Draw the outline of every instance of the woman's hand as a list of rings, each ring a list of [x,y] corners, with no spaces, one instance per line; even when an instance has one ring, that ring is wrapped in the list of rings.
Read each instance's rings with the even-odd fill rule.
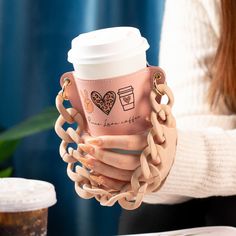
[[[147,135],[143,134],[144,135],[126,135],[106,136],[102,136],[95,138],[88,136],[83,136],[85,144],[79,144],[79,148],[83,150],[86,153],[84,157],[79,159],[82,164],[89,169],[94,170],[90,175],[91,179],[100,185],[109,188],[116,190],[120,190],[124,185],[130,182],[133,172],[140,164],[140,154],[143,149],[147,146]]]
[[[119,190],[126,184],[129,183],[133,174],[135,169],[140,166],[140,155],[147,145],[147,135],[130,135],[102,136],[94,138],[88,136],[84,137],[84,144],[79,144],[79,148],[86,153],[84,157],[79,159],[79,160],[84,166],[92,171],[90,175],[91,179],[98,184],[110,189]],[[161,182],[166,178],[173,164],[174,160],[177,137],[177,130],[173,127],[169,127],[164,125],[160,125],[159,129],[163,132],[165,140],[162,144],[155,144],[156,153],[158,162],[154,163],[158,168],[160,172]]]
[[[153,157],[151,161],[157,167],[160,173],[160,181],[162,182],[167,176],[172,166],[174,161],[177,139],[177,135],[175,119],[172,114],[171,109],[174,100],[172,92],[166,85],[163,85],[158,87],[161,91],[157,90],[160,94],[167,94],[169,99],[168,104],[160,104],[156,103],[156,93],[152,91],[150,95],[152,106],[155,112],[151,113],[150,121],[153,126],[149,135],[145,134],[141,135],[126,135],[102,136],[94,138],[84,135],[84,143],[79,145],[80,149],[85,152],[84,158],[80,158],[79,161],[86,167],[91,170],[90,175],[91,179],[99,185],[101,185],[110,189],[119,190],[130,181],[135,169],[140,166],[140,155],[143,150]],[[131,152],[121,153],[121,150],[129,150],[127,151],[135,150],[136,154]],[[144,175],[144,179],[149,176]],[[116,151],[120,149],[120,153]]]

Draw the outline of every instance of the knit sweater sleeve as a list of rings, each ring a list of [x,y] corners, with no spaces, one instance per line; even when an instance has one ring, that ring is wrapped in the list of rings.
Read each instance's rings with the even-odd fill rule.
[[[179,131],[178,138],[178,146],[176,156],[176,161],[168,180],[162,191],[168,193],[177,193],[181,195],[200,198],[216,195],[226,196],[236,194],[236,130],[218,130],[214,131],[207,130],[200,132],[195,132]]]
[[[162,40],[161,42],[160,65],[164,68],[167,74],[167,80],[175,95],[176,101],[174,113],[177,118],[178,134],[178,140],[176,150],[175,160],[170,172],[160,190],[155,193],[146,196],[145,201],[149,203],[165,203],[169,204],[183,202],[190,198],[203,198],[211,196],[223,196],[236,195],[236,115],[212,114],[205,97],[211,77],[210,66],[216,51],[219,31],[217,12],[219,9],[218,1],[201,0],[195,1],[181,0],[177,1],[173,0],[167,0],[166,5],[166,12],[164,20]]]
[[[145,200],[150,203],[174,203],[181,202],[188,198],[202,198],[212,196],[227,196],[236,194],[236,130],[225,130],[218,128],[213,128],[211,129],[205,129],[201,131],[188,131],[178,130],[178,144],[174,164],[165,182],[159,191],[150,195]]]
[[[161,36],[160,49],[160,53],[159,57],[160,65],[165,71],[167,76],[167,82],[173,91],[175,96],[175,104],[173,108],[174,115],[178,118],[184,116],[204,114],[209,114],[210,109],[206,100],[206,96],[212,75],[211,69],[218,45],[219,37],[219,0],[198,0],[194,1],[184,0],[167,0],[165,6],[164,16]]]

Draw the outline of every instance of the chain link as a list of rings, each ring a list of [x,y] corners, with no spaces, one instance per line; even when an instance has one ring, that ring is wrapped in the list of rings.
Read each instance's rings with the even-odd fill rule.
[[[162,177],[158,168],[158,166],[162,159],[157,147],[165,143],[165,138],[159,117],[162,116],[162,121],[165,120],[164,125],[175,125],[175,120],[171,113],[171,108],[173,105],[173,95],[167,84],[161,84],[153,86],[153,89],[150,94],[150,100],[152,108],[153,109],[150,116],[150,122],[153,124],[147,136],[147,147],[142,152],[140,156],[140,165],[133,173],[130,183],[126,184],[119,192],[112,189],[108,189],[102,186],[101,186],[90,178],[91,171],[84,166],[79,166],[79,158],[83,157],[83,152],[78,148],[78,144],[82,143],[83,143],[82,135],[84,130],[84,123],[82,115],[75,108],[65,108],[63,103],[66,98],[65,92],[66,86],[70,83],[67,78],[64,85],[62,91],[59,92],[56,98],[56,106],[60,114],[55,124],[55,130],[57,134],[62,140],[59,150],[61,158],[67,163],[67,174],[71,180],[75,183],[75,190],[80,197],[87,199],[95,197],[100,203],[101,205],[108,206],[112,206],[117,202],[125,209],[129,210],[138,208],[141,205],[144,195],[156,191],[161,184]],[[170,100],[166,105],[157,103],[156,97],[165,95],[166,94]],[[76,130],[70,127],[66,131],[63,127],[64,123],[74,124],[74,122],[77,126]],[[77,144],[77,148],[73,148],[69,146],[72,143]]]

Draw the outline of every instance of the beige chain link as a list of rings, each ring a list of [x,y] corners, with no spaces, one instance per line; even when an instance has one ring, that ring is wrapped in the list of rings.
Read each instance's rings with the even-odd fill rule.
[[[80,157],[83,157],[83,152],[79,149],[78,144],[83,142],[82,136],[84,129],[84,123],[82,115],[75,108],[65,108],[63,102],[67,99],[65,91],[67,85],[71,82],[66,78],[63,87],[56,97],[56,106],[60,114],[55,124],[55,130],[57,134],[62,140],[59,150],[62,160],[68,163],[67,168],[67,173],[70,179],[75,182],[75,189],[78,195],[83,198],[88,199],[95,197],[99,201],[101,205],[108,206],[112,206],[118,201],[123,208],[130,210],[138,208],[141,205],[144,195],[156,191],[161,183],[162,177],[158,168],[160,161],[160,153],[158,153],[157,144],[159,145],[164,143],[165,139],[162,127],[159,121],[159,117],[162,117],[162,124],[169,126],[175,126],[175,120],[171,113],[171,108],[173,105],[173,95],[167,84],[162,84],[156,85],[154,80],[153,89],[150,94],[150,101],[153,109],[150,116],[150,122],[153,124],[147,136],[147,146],[140,155],[140,165],[133,173],[130,183],[126,184],[120,191],[109,189],[99,185],[90,178],[91,171],[84,166],[80,166],[78,161]],[[162,96],[166,94],[170,100],[166,105],[157,103],[156,99],[157,95]],[[70,124],[77,123],[77,129],[75,130],[70,127],[66,130],[64,130],[63,126],[66,122]],[[77,144],[77,149],[68,146],[72,143]]]

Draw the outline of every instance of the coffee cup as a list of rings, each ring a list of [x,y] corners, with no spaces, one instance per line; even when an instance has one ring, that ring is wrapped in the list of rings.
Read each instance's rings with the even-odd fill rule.
[[[70,82],[65,92],[73,107],[81,112],[86,120],[87,130],[92,136],[107,135],[136,134],[144,132],[151,126],[147,119],[151,112],[151,107],[149,99],[149,95],[154,81],[157,83],[164,83],[165,79],[165,74],[161,68],[152,66],[147,66],[146,57],[146,51],[149,47],[147,40],[141,36],[139,29],[131,27],[115,27],[93,31],[80,35],[72,40],[72,47],[68,53],[68,61],[72,63],[74,68],[74,73],[65,73],[61,79],[61,85],[63,85],[65,78],[69,78]]]
[[[53,185],[44,181],[35,180],[20,178],[0,178],[0,235],[8,236],[17,235],[47,235],[47,224],[48,208],[56,203],[56,195],[55,190]]]

